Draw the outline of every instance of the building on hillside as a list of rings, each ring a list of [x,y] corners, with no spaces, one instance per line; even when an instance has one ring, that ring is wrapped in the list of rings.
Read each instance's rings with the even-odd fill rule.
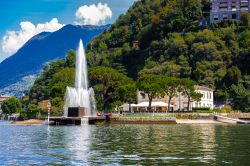
[[[44,109],[48,109],[48,106],[50,102],[48,101],[50,100],[43,100],[39,102],[38,103],[38,107]]]
[[[4,96],[0,96],[0,115],[2,113],[1,106],[4,101],[10,98],[11,98],[11,96],[5,95]]]
[[[220,21],[224,19],[235,19],[239,20],[242,12],[250,12],[250,0],[212,0],[210,14],[210,22],[213,22]]]
[[[214,90],[205,86],[195,86],[195,91],[204,95],[202,97],[200,102],[191,101],[189,106],[189,110],[192,110],[193,107],[206,107],[212,109],[214,108],[213,96],[213,92]],[[188,104],[188,100],[187,96],[181,94],[172,98],[171,101],[170,105],[171,111],[174,110],[187,110]],[[148,109],[148,104],[149,100],[147,96],[148,95],[143,94],[143,92],[138,91],[137,96],[137,103],[139,104],[131,104],[131,110],[135,112],[138,111],[144,110],[144,111]],[[154,98],[152,101],[152,110],[156,110],[166,112],[168,107],[168,96],[166,95],[167,96]],[[128,111],[129,109],[128,103],[121,106],[121,107],[124,111]]]

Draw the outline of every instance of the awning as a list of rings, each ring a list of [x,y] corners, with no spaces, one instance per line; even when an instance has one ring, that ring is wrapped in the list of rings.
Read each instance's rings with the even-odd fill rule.
[[[152,102],[151,105],[151,107],[168,107],[168,103],[162,102]],[[136,104],[132,104],[131,107],[148,107],[149,106],[149,102],[143,102]],[[175,106],[170,104],[170,107],[174,107]]]

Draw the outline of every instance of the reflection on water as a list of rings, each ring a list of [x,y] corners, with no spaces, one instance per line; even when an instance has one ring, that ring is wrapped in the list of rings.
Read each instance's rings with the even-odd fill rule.
[[[244,125],[217,125],[213,124],[205,125],[141,125],[91,126],[62,126],[58,127],[52,126],[22,126],[5,124],[0,122],[0,165],[166,165],[164,164],[174,165],[248,165],[250,161],[249,157],[250,151],[250,126]]]

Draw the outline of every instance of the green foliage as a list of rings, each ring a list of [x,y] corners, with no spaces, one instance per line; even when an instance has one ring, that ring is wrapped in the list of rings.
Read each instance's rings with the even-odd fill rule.
[[[134,95],[136,91],[133,92],[134,89],[133,84],[134,84],[132,79],[128,78],[128,77],[112,68],[106,67],[95,67],[90,69],[89,74],[90,83],[93,88],[94,88],[97,100],[98,108],[98,110],[103,111],[108,110],[113,102],[118,101],[134,100],[132,95],[133,93]],[[128,97],[127,100],[124,96],[124,95]]]
[[[243,26],[248,27],[246,28],[250,28],[250,14],[247,12],[243,12],[241,15],[240,19]]]
[[[200,117],[201,116],[197,113],[191,113],[193,114],[188,113],[182,114],[184,113],[180,113],[176,114],[176,119],[199,119]]]
[[[66,89],[67,86],[73,86],[74,84],[75,72],[74,66],[75,68],[75,51],[71,50],[70,50],[67,55],[65,59],[57,60],[59,61],[52,62],[45,67],[43,72],[42,74],[35,82],[29,93],[29,102],[25,104],[27,105],[29,103],[36,104],[40,101],[45,100],[49,100],[49,98],[52,102],[52,114],[59,115],[60,110],[64,109],[63,108],[63,102]]]
[[[42,112],[42,109],[37,106],[38,105],[32,104],[30,104],[28,105],[26,110],[22,110],[20,114],[21,118],[25,120],[28,119],[37,118],[38,114]]]
[[[163,95],[164,93],[160,85],[161,81],[161,77],[156,75],[143,75],[141,76],[140,76],[137,82],[137,86],[139,91],[142,91],[143,94],[147,95],[147,96],[149,100],[149,110],[151,110],[151,105],[153,98],[155,98]]]
[[[12,97],[8,99],[2,102],[4,103],[1,105],[1,109],[2,109],[4,114],[10,114],[10,115],[14,113],[19,113],[21,110],[22,106],[18,99],[16,97]]]
[[[231,96],[233,100],[233,105],[234,109],[243,111],[244,112],[249,112],[250,110],[250,90],[245,88],[243,84],[239,84],[237,85],[233,84],[231,87],[231,92],[232,96]]]
[[[192,111],[202,112],[206,112],[210,111],[210,108],[208,107],[192,107]]]
[[[225,101],[229,98],[229,94],[225,91],[224,91],[221,89],[217,89],[214,94],[214,100],[218,102],[221,102]]]
[[[129,83],[131,84],[127,84],[122,86],[118,89],[119,95],[121,99],[121,101],[126,102],[127,102],[131,103],[136,102],[136,98],[137,94],[136,95],[137,91],[137,88],[135,83]]]
[[[178,89],[180,84],[180,79],[174,78],[175,77],[170,77],[162,76],[161,78],[160,85],[165,94],[168,96],[168,108],[169,112],[170,110],[171,99],[175,96],[177,96]]]
[[[224,78],[225,78],[225,81],[224,81],[227,86],[231,86],[233,84],[237,84],[241,77],[241,71],[236,67],[234,66],[232,67],[227,70],[227,73]]]
[[[180,80],[180,84],[182,92],[186,97],[187,95],[188,100],[188,104],[187,108],[189,112],[190,108],[190,103],[192,99],[195,101],[200,101],[200,100],[202,96],[202,94],[198,93],[195,92],[195,88],[194,87],[196,84],[197,83],[189,79],[184,79],[186,78]]]

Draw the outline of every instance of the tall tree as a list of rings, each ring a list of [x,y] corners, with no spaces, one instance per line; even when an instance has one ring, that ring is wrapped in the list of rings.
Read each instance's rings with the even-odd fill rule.
[[[196,84],[197,83],[189,79],[185,78],[183,79],[181,79],[180,84],[182,86],[183,94],[187,96],[188,100],[188,111],[190,111],[190,103],[192,99],[196,101],[199,101],[201,99],[202,95],[203,94],[197,93],[195,91],[195,87],[194,87]]]
[[[90,83],[91,85],[94,89],[95,90],[95,94],[99,97],[99,101],[98,103],[99,109],[101,109],[105,111],[112,102],[122,100],[122,99],[119,93],[119,89],[124,86],[129,84],[133,84],[133,80],[121,73],[120,73],[114,69],[109,67],[95,67],[90,69],[89,74]],[[129,91],[126,92],[130,93]]]
[[[243,84],[236,84],[238,85],[233,84],[230,89],[231,89],[231,96],[233,100],[233,105],[234,109],[243,111],[244,112],[249,112],[250,110],[250,90],[245,88]]]
[[[156,75],[143,75],[138,79],[137,84],[137,86],[140,91],[142,91],[143,94],[147,95],[147,96],[149,100],[149,110],[151,110],[151,108],[152,100],[157,97],[162,95],[163,93],[162,89],[160,85],[160,81],[161,77]]]
[[[128,102],[129,104],[129,111],[131,111],[131,103],[135,102],[136,101],[137,91],[135,83],[130,83],[132,84],[128,84],[120,87],[118,91],[119,91],[119,95],[122,102]]]
[[[168,111],[170,111],[170,107],[172,98],[177,95],[177,92],[179,85],[180,80],[178,78],[170,77],[162,76],[161,83],[161,87],[164,92],[168,97]]]
[[[250,14],[247,12],[243,12],[241,15],[240,19],[243,26],[247,26],[245,27],[250,28]]]
[[[4,114],[10,114],[17,113],[21,111],[21,107],[22,107],[20,102],[19,101],[16,97],[12,97],[4,101],[1,107],[1,110],[2,108]]]

